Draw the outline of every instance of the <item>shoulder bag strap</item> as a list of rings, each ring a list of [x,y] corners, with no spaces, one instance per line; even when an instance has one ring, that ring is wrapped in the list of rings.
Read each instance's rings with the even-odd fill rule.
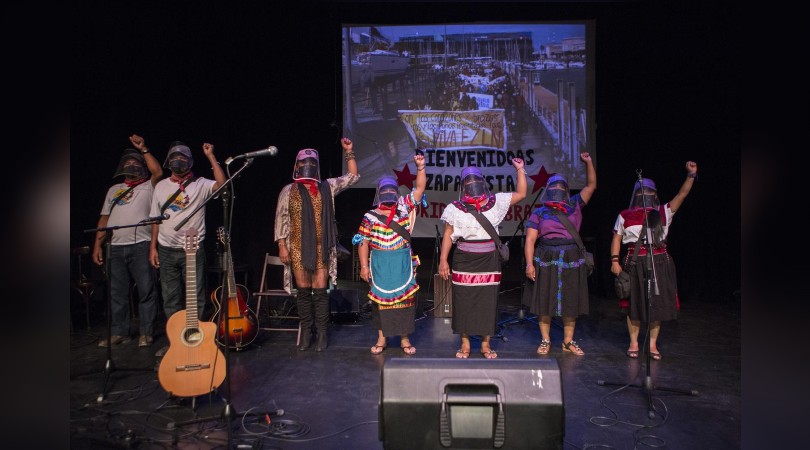
[[[467,209],[490,235],[492,239],[497,245],[501,244],[500,238],[491,222],[479,212],[475,209],[468,206]]]
[[[403,227],[396,222],[396,220],[392,220],[388,226],[396,232],[408,242],[410,242],[411,237],[409,232]],[[384,225],[387,217],[377,213],[374,211],[370,211],[370,213],[382,221]]]
[[[161,207],[160,212],[162,214],[164,213],[166,208],[172,203],[181,192],[182,190],[181,188],[177,188],[179,189],[170,197],[167,200]],[[183,183],[183,188],[187,187],[193,179],[194,178],[190,178]]]
[[[578,232],[568,218],[567,215],[555,210],[553,213],[567,229],[572,236],[575,240],[578,246],[582,252],[585,252],[585,247]]]
[[[118,202],[119,201],[136,187],[137,186],[131,186],[126,190],[112,200],[111,208],[110,209],[110,214],[112,210],[117,204]]]
[[[639,253],[640,247],[641,246],[637,240],[634,246],[634,251],[629,263],[635,264],[637,258]],[[646,227],[646,223],[644,223],[641,230],[639,234],[639,236],[644,236],[645,234]]]

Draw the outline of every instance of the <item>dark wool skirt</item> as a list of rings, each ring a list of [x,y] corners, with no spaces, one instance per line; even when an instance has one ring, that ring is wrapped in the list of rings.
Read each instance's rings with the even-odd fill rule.
[[[415,329],[415,296],[411,298],[395,305],[391,307],[381,307],[375,302],[371,302],[372,308],[372,323],[376,331],[382,329],[384,337],[395,336],[409,335],[413,333]]]
[[[501,268],[499,258],[495,252],[485,253],[471,253],[456,248],[453,255],[451,276],[453,281],[452,285],[453,305],[452,329],[455,334],[482,335],[496,335],[497,317],[497,304],[501,275]]]
[[[650,290],[650,314],[652,322],[675,320],[678,316],[679,304],[677,296],[677,283],[676,270],[674,262],[668,253],[654,254],[654,265],[659,295],[654,295],[654,286]],[[646,256],[638,256],[636,265],[626,265],[622,267],[631,275],[631,292],[629,309],[624,310],[634,320],[647,321],[647,281]]]
[[[579,264],[583,257],[577,246],[573,245],[537,247],[534,254],[535,258],[539,258],[542,263],[534,262],[536,278],[535,283],[527,279],[524,285],[524,293],[522,297],[522,303],[528,307],[531,313],[541,316],[547,316],[578,317],[589,313],[588,270],[585,264]]]

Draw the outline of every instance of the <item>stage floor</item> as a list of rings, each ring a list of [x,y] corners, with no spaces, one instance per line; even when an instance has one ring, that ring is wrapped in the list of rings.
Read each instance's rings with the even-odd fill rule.
[[[170,397],[159,383],[157,369],[161,360],[154,353],[169,342],[162,329],[151,347],[137,348],[137,337],[108,351],[96,345],[107,334],[104,313],[95,312],[91,330],[73,330],[71,337],[70,386],[70,445],[71,449],[132,448],[162,448],[201,449],[226,448],[230,439],[233,448],[296,449],[381,449],[379,408],[382,370],[391,358],[453,359],[461,339],[452,333],[450,317],[433,317],[431,294],[421,294],[416,331],[410,338],[418,353],[405,357],[396,338],[389,338],[388,348],[380,355],[369,354],[377,336],[365,307],[365,293],[360,293],[360,313],[332,316],[327,351],[298,351],[295,346],[296,332],[261,331],[252,345],[228,354],[228,377],[214,394],[193,398]],[[741,354],[740,305],[732,299],[682,303],[680,320],[663,324],[659,347],[663,358],[648,365],[645,353],[635,360],[624,355],[628,345],[626,323],[613,298],[592,297],[590,314],[578,320],[575,338],[586,353],[585,357],[561,353],[562,328],[557,318],[552,322],[552,350],[546,357],[535,354],[541,337],[532,316],[520,314],[520,288],[503,291],[499,299],[500,320],[505,322],[491,345],[500,357],[493,361],[485,361],[479,352],[480,340],[474,340],[470,362],[489,363],[496,369],[507,366],[509,360],[555,359],[558,363],[564,410],[563,449],[604,448],[736,449],[741,447]],[[413,390],[431,382],[427,372],[413,384]],[[653,392],[637,387],[647,380],[655,386]],[[231,414],[229,435],[224,415],[227,409]],[[602,385],[599,381],[618,382],[620,386]],[[422,436],[426,430],[413,430],[414,436]]]

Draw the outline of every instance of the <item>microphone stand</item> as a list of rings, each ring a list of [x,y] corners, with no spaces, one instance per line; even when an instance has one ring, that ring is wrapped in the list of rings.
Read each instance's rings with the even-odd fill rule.
[[[240,414],[234,413],[230,400],[231,394],[230,357],[229,326],[229,315],[226,302],[224,315],[224,328],[223,339],[225,367],[225,379],[223,383],[227,383],[227,393],[223,410],[219,417],[203,417],[180,422],[170,422],[166,427],[175,431],[181,426],[205,422],[221,417],[226,421],[227,435],[227,448],[232,449],[232,430],[231,421]],[[246,157],[243,165],[203,202],[178,224],[173,228],[177,231],[186,223],[202,208],[222,191],[224,214],[224,223],[225,235],[229,236],[230,223],[232,215],[230,199],[230,191],[226,190],[245,168],[251,165],[253,161],[253,157]],[[227,271],[223,270],[222,287],[227,283]],[[229,173],[229,163],[226,161],[226,167]]]
[[[145,368],[139,369],[134,368],[126,369],[116,369],[115,365],[112,358],[112,316],[111,283],[111,246],[112,232],[117,229],[151,225],[162,222],[163,219],[156,219],[152,220],[145,220],[135,224],[96,228],[83,230],[86,233],[95,233],[99,231],[105,231],[104,256],[104,269],[106,281],[107,324],[107,359],[104,368],[104,379],[102,385],[101,392],[97,397],[97,403],[103,402],[108,392],[108,384],[111,374],[117,370],[140,372],[147,372],[153,370]]]
[[[516,317],[509,318],[499,322],[496,325],[497,334],[491,337],[501,339],[505,342],[509,340],[502,334],[505,327],[512,324],[519,323],[521,324],[527,321],[537,324],[537,315],[532,315],[526,316],[522,303],[522,294],[518,313]],[[524,224],[526,218],[525,214],[512,236],[507,242],[511,242],[516,236],[519,230],[521,232],[522,238],[525,239],[525,231]],[[537,193],[530,206],[530,212],[533,211],[535,203],[545,190],[545,186]],[[521,267],[525,267],[525,253],[522,244],[521,246]],[[526,280],[522,284],[522,293],[525,294]],[[525,240],[521,242],[525,245]]]
[[[653,246],[654,242],[649,222],[647,201],[646,196],[642,195],[646,236],[640,236],[635,245],[642,245],[642,239],[646,247],[645,265],[643,270],[646,288],[642,298],[645,303],[646,317],[646,326],[644,342],[644,349],[646,356],[646,373],[642,384],[632,384],[617,382],[610,382],[598,379],[597,384],[601,386],[627,386],[641,389],[646,396],[648,408],[648,419],[655,419],[655,411],[653,403],[653,394],[656,389],[680,394],[697,396],[699,391],[692,389],[680,389],[667,387],[655,386],[651,377],[651,362],[652,358],[650,350],[651,292],[656,296],[660,295],[654,263]],[[643,190],[641,173],[641,169],[637,169],[639,187]]]
[[[431,266],[429,281],[427,291],[429,293],[433,292],[433,281],[435,277],[434,272],[436,269],[440,254],[440,244],[442,237],[440,231],[439,233],[438,225],[434,225],[436,233],[434,246],[433,259]],[[436,303],[435,292],[432,295],[433,298],[430,300],[433,304],[433,311],[437,307]],[[434,316],[435,318],[435,311]]]

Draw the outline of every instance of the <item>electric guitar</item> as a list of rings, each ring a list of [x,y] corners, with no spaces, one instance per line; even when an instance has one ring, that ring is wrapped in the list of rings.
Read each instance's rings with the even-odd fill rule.
[[[174,313],[167,321],[166,332],[170,345],[159,366],[158,376],[161,386],[171,395],[179,397],[194,397],[210,393],[222,384],[226,375],[226,362],[223,354],[215,342],[216,326],[213,322],[199,322],[197,308],[196,265],[196,253],[199,248],[199,238],[197,229],[192,228],[186,231],[184,246],[186,258],[186,309]]]
[[[249,290],[243,285],[235,283],[233,265],[230,248],[230,240],[223,226],[219,227],[217,233],[219,241],[223,244],[225,256],[224,263],[227,275],[225,286],[221,286],[212,292],[211,296],[216,308],[214,321],[218,324],[217,342],[224,347],[226,341],[229,347],[238,351],[243,349],[256,339],[258,332],[258,317],[248,306],[245,299],[249,298]],[[225,311],[221,310],[222,304],[226,304]],[[225,319],[227,314],[227,328]],[[226,297],[228,301],[223,301]]]

